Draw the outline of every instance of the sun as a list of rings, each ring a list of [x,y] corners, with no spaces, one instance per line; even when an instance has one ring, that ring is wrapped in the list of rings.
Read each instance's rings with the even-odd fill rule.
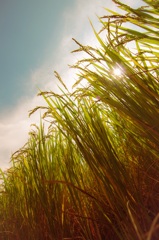
[[[120,68],[115,68],[114,71],[114,75],[119,76],[121,76],[122,72]]]

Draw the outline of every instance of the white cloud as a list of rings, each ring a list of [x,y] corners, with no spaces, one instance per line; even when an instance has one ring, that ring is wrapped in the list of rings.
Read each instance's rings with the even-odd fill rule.
[[[32,89],[36,89],[37,93],[39,88],[42,90],[52,90],[57,91],[57,82],[53,74],[54,70],[58,71],[66,83],[69,87],[73,82],[74,77],[75,79],[75,74],[73,70],[69,70],[68,64],[73,64],[81,55],[70,54],[71,51],[78,47],[72,42],[72,37],[76,38],[80,42],[84,44],[95,44],[95,38],[88,19],[89,18],[91,19],[95,27],[98,28],[98,20],[95,13],[100,16],[104,15],[105,13],[103,6],[109,8],[113,5],[111,1],[95,0],[77,0],[73,8],[72,8],[64,14],[64,20],[63,37],[60,43],[56,48],[52,47],[52,52],[56,52],[56,59],[51,52],[49,57],[40,68],[33,70],[28,83],[28,87]],[[14,109],[7,111],[0,116],[1,120],[0,127],[0,166],[4,171],[9,165],[9,161],[11,154],[17,150],[24,145],[28,138],[28,133],[30,129],[30,123],[39,123],[39,111],[30,118],[28,116],[28,111],[39,105],[43,105],[44,103],[43,99],[35,96],[31,98],[25,96]],[[129,4],[132,0],[127,0]],[[114,9],[115,11],[115,4]]]
[[[31,130],[30,125],[33,123],[39,123],[39,112],[36,113],[29,118],[28,116],[29,112],[29,110],[33,109],[35,106],[40,105],[44,105],[44,101],[42,98],[34,97],[32,99],[28,99],[26,98],[17,105],[15,109],[9,110],[5,112],[5,116],[1,115],[0,132],[0,167],[5,170],[8,166],[11,154],[12,154],[24,145],[27,141],[28,137],[28,132]]]

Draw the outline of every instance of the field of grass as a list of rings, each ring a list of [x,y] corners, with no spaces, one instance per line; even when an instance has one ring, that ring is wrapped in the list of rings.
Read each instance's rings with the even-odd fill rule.
[[[149,240],[159,240],[159,230],[159,1],[144,0],[145,7],[135,9],[115,1],[125,12],[125,16],[114,12],[98,19],[101,23],[101,29],[100,34],[93,28],[99,47],[84,46],[76,41],[78,47],[74,54],[82,51],[86,53],[87,57],[78,61],[74,67],[78,72],[79,77],[74,87],[74,91],[70,93],[58,74],[54,72],[61,84],[61,95],[53,92],[42,92],[38,93],[46,100],[47,107],[36,107],[30,114],[41,108],[44,112],[39,125],[33,127],[29,134],[29,141],[11,157],[12,167],[5,172],[1,172],[2,182],[0,192],[0,239],[5,240]],[[45,120],[49,121],[50,125],[47,132],[44,127]],[[83,79],[87,82],[82,88],[80,83]]]

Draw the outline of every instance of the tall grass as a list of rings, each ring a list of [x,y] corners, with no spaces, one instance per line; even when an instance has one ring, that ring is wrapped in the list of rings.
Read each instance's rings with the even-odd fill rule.
[[[99,34],[93,29],[100,47],[96,48],[89,46],[84,46],[75,40],[79,48],[73,52],[84,51],[89,57],[81,60],[73,68],[79,69],[79,80],[75,83],[76,88],[73,93],[69,92],[57,73],[56,74],[62,84],[61,95],[53,92],[42,92],[38,93],[45,99],[47,104],[43,118],[51,122],[47,134],[44,128],[42,118],[39,125],[32,128],[28,142],[11,157],[12,167],[5,172],[0,171],[2,180],[0,199],[0,239],[8,240],[31,239],[66,240],[70,239],[101,240],[105,239],[120,240],[157,240],[159,232],[158,228],[159,200],[159,139],[159,70],[158,66],[159,58],[158,50],[159,38],[159,1],[143,0],[148,6],[135,9],[116,1],[120,8],[125,10],[125,16],[117,13],[99,18],[102,26]],[[80,87],[79,83],[84,79],[88,82],[85,86]],[[114,71],[117,67],[121,69],[120,75],[116,75]],[[39,109],[37,106],[31,113]]]

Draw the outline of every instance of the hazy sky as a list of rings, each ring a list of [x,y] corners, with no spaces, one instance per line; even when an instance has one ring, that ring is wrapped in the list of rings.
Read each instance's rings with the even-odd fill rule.
[[[95,40],[88,18],[92,20],[95,26],[98,27],[98,21],[96,14],[100,16],[106,13],[103,7],[111,8],[116,10],[114,5],[111,0],[21,0],[0,0],[0,168],[7,169],[11,153],[19,149],[27,141],[30,124],[39,121],[39,113],[35,114],[32,118],[28,118],[28,111],[41,104],[42,99],[36,97],[39,88],[42,90],[53,90],[57,88],[55,79],[53,73],[56,69],[68,84],[72,84],[73,72],[69,69],[67,65],[73,63],[78,57],[69,53],[77,47],[72,40],[72,36],[84,44],[94,44]],[[139,2],[136,0],[125,0],[124,3],[135,5]]]

